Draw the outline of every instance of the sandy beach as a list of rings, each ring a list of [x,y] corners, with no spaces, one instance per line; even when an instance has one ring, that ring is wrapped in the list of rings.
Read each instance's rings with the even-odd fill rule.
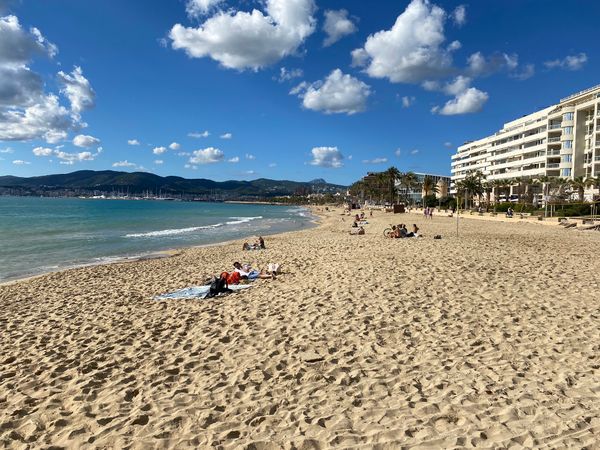
[[[74,269],[0,286],[0,443],[11,448],[246,448],[250,449],[389,448],[600,448],[600,291],[598,254],[600,234],[518,221],[461,220],[459,238],[454,218],[375,213],[362,236],[349,236],[350,218],[343,220],[339,210],[324,214],[318,228],[268,237],[266,251],[241,252],[241,241],[213,247],[186,249],[172,257]],[[245,292],[207,300],[155,301],[153,296],[200,283],[207,275],[230,269],[234,260],[260,267],[279,262],[285,272],[275,280],[260,280]],[[419,224],[425,237],[420,239],[385,240],[382,229],[399,221]]]

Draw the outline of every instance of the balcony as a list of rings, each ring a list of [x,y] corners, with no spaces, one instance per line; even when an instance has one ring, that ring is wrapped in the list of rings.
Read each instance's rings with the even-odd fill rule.
[[[561,129],[561,125],[560,123],[558,124],[553,124],[549,125],[548,129],[551,130],[556,130]]]
[[[560,150],[548,150],[547,152],[547,156],[556,156],[560,155]]]
[[[549,143],[556,142],[560,142],[561,138],[559,137],[550,137],[552,138],[548,138],[547,142]]]
[[[546,164],[546,168],[551,169],[555,168],[559,168],[560,164],[558,163],[553,163],[549,164]]]

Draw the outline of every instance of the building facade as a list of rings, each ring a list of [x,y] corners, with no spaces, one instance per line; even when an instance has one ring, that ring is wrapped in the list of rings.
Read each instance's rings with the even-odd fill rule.
[[[448,196],[448,186],[450,186],[451,180],[449,176],[420,173],[414,173],[416,181],[415,186],[407,189],[406,187],[402,185],[401,180],[396,180],[396,187],[401,197],[407,199],[410,204],[420,204],[425,193],[423,192],[422,188],[425,177],[430,177],[435,185],[437,186],[438,193],[436,193],[436,197],[440,198]]]
[[[451,192],[455,193],[455,184],[471,173],[480,171],[488,181],[501,179],[532,178],[543,176],[571,179],[581,176],[586,177],[600,176],[600,84],[560,100],[558,104],[548,107],[505,124],[502,129],[490,136],[463,144],[451,158]]]

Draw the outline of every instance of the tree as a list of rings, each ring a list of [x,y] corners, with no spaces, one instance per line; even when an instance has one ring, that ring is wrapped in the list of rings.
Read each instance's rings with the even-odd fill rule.
[[[484,191],[486,195],[486,204],[488,208],[491,202],[491,194],[494,189],[495,185],[496,184],[492,181],[486,181],[482,183],[483,192]]]
[[[427,175],[426,177],[425,175],[422,185],[422,191],[423,197],[425,197],[439,192],[439,188],[438,188],[437,184],[432,177]]]
[[[418,183],[416,175],[412,172],[407,172],[400,175],[400,185],[403,187],[406,199],[408,201],[408,192],[412,189],[416,187]]]
[[[582,176],[578,176],[568,182],[569,187],[577,191],[578,195],[578,201],[583,204],[584,198],[584,193],[586,188],[592,184],[591,180],[586,179]]]
[[[386,177],[389,191],[389,200],[390,204],[394,204],[394,199],[396,195],[396,181],[401,178],[401,173],[396,167],[392,166],[384,172]]]

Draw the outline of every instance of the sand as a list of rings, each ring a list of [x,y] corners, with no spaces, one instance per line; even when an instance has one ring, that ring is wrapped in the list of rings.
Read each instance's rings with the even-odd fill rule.
[[[348,236],[349,218],[342,222],[338,210],[327,214],[318,228],[268,237],[266,252],[241,252],[241,242],[217,247],[188,249],[170,258],[80,268],[0,286],[0,444],[16,448],[246,448],[250,449],[373,448],[600,448],[600,292],[598,255],[600,234],[518,221],[462,220],[460,237],[455,236],[455,219],[439,216],[426,222],[419,216],[376,213],[363,236]],[[244,293],[203,301],[154,301],[152,296],[199,283],[206,275],[229,268],[235,259],[261,266],[278,261],[286,271],[276,280],[261,280]],[[419,222],[425,239],[385,240],[382,235],[383,227],[396,221]]]

